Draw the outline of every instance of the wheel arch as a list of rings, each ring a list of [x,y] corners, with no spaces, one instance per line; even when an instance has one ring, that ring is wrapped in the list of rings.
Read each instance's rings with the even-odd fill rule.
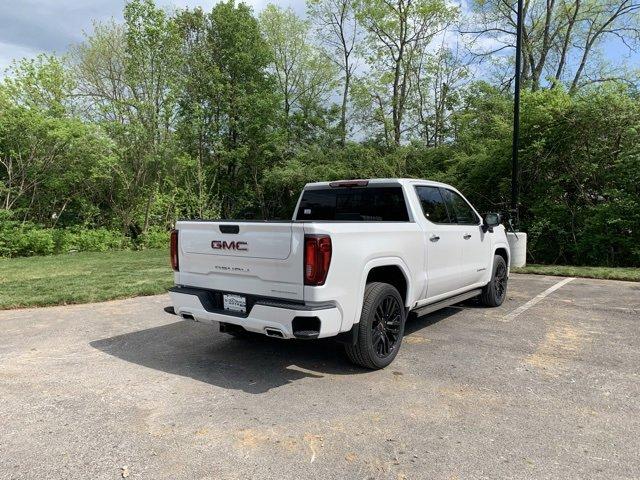
[[[406,308],[411,304],[412,283],[409,269],[401,258],[397,257],[384,257],[370,260],[365,265],[359,287],[357,301],[357,306],[355,313],[354,324],[358,323],[362,311],[366,284],[371,281],[381,281],[385,283],[389,283],[397,288],[400,287],[399,291],[403,299]],[[392,282],[399,282],[397,286]],[[390,277],[385,277],[385,275],[390,275]],[[403,279],[404,285],[401,284]]]
[[[494,248],[494,255],[498,255],[502,257],[505,261],[505,262],[508,268],[509,267],[510,261],[509,248],[505,245],[496,245]]]
[[[389,284],[397,289],[406,307],[407,303],[408,284],[407,279],[399,266],[395,265],[385,265],[383,266],[377,266],[370,269],[366,278],[365,285],[372,282],[380,282]]]
[[[378,275],[388,274],[392,271],[393,279],[398,280],[403,279],[405,288],[404,294],[400,291],[405,307],[409,307],[414,300],[412,296],[413,283],[411,279],[410,270],[402,259],[398,257],[383,257],[369,260],[365,265],[362,272],[361,280],[358,287],[354,316],[351,320],[351,325],[344,323],[350,320],[343,317],[342,332],[336,338],[340,341],[347,344],[355,345],[358,336],[359,324],[364,302],[364,295],[366,286],[369,281],[380,281],[394,285],[386,279],[378,278]],[[398,276],[398,271],[401,276]]]

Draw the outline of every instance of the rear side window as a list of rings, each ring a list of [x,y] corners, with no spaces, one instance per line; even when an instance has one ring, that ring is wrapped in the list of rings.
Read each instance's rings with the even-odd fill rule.
[[[394,187],[337,188],[315,189],[305,190],[303,194],[297,214],[296,220],[341,221],[369,221],[408,222],[409,218],[403,192],[401,186]]]
[[[433,223],[451,223],[449,217],[446,205],[439,188],[431,186],[417,186],[416,190],[424,216]]]
[[[469,225],[475,225],[479,224],[479,219],[478,217],[470,206],[459,194],[447,189],[441,189],[450,214],[454,223]]]

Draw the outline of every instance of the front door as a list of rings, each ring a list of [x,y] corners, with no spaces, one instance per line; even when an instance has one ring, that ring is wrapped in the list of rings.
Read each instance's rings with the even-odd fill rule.
[[[425,231],[426,267],[427,286],[426,299],[435,301],[440,297],[464,287],[464,281],[462,277],[462,250],[464,227],[456,224],[451,221],[443,195],[440,188],[435,186],[416,186],[416,192],[420,202],[424,216],[427,220]]]
[[[492,267],[489,263],[491,242],[488,234],[482,231],[481,219],[467,201],[455,191],[443,188],[441,189],[449,214],[459,227],[462,241],[461,278],[464,286],[474,285],[482,281],[486,273],[486,269]]]

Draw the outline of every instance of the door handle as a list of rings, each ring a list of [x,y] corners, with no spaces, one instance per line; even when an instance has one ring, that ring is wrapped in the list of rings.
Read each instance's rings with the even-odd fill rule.
[[[430,241],[432,242],[436,242],[440,240],[440,237],[436,235],[432,234],[429,238]]]
[[[472,235],[467,233],[468,234],[466,234],[462,237],[466,240],[470,239]]]

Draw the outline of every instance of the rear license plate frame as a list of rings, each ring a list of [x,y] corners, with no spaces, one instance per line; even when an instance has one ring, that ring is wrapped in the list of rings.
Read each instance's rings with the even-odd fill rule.
[[[227,293],[223,293],[223,309],[228,312],[236,314],[241,314],[245,315],[247,312],[247,297],[242,295]]]

